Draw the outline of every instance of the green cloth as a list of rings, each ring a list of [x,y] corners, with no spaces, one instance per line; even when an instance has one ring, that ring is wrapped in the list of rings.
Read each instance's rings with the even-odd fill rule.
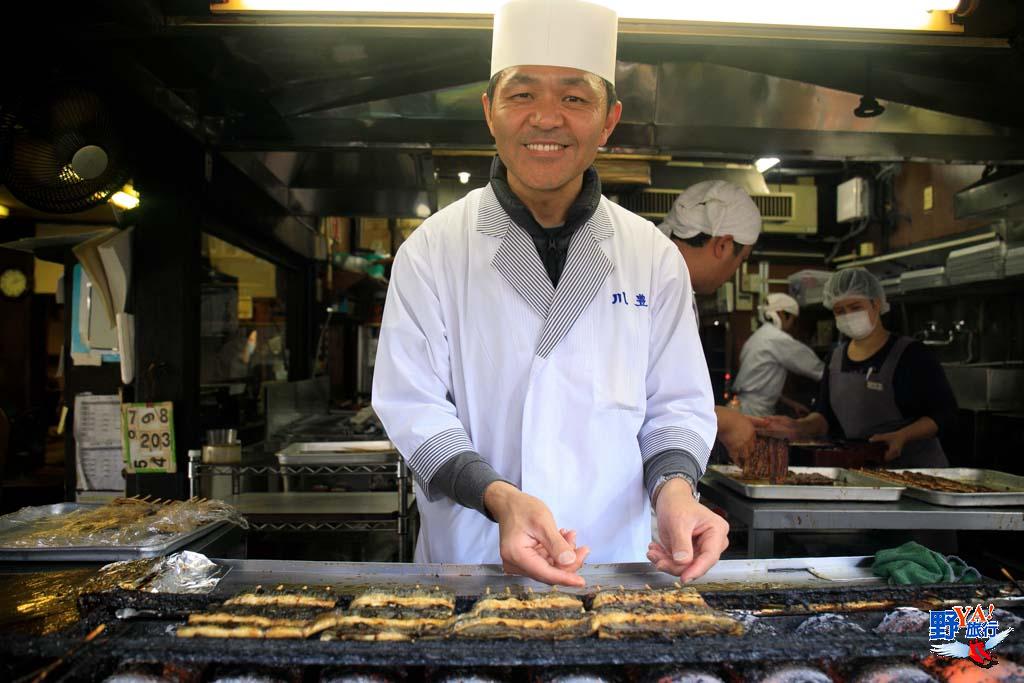
[[[872,569],[873,573],[888,580],[889,585],[904,585],[946,583],[975,583],[981,580],[980,572],[955,555],[945,556],[912,541],[895,548],[881,550],[876,553]]]

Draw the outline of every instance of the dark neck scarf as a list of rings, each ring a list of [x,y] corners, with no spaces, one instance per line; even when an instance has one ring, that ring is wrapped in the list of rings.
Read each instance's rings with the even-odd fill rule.
[[[601,182],[593,165],[584,172],[581,190],[567,212],[565,223],[561,227],[545,228],[538,223],[532,213],[512,191],[507,180],[507,169],[496,155],[491,168],[490,183],[500,205],[516,224],[529,234],[537,248],[539,257],[554,286],[557,287],[567,257],[569,244],[574,233],[590,219],[598,208],[601,196]]]

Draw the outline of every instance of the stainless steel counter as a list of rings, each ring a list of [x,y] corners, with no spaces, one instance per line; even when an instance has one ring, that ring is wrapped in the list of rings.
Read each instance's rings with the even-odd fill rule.
[[[701,497],[725,509],[731,518],[742,522],[749,527],[748,558],[771,557],[774,549],[774,532],[779,531],[872,530],[991,530],[1024,531],[1024,508],[985,508],[943,507],[904,497],[898,501],[882,503],[829,501],[762,501],[747,498],[716,482],[704,480],[700,484]]]
[[[461,595],[479,595],[488,587],[494,590],[509,586],[530,586],[540,590],[549,590],[548,586],[523,577],[506,575],[498,565],[415,564],[409,563],[357,563],[260,560],[216,560],[230,569],[216,590],[220,594],[232,593],[242,586],[292,584],[351,586],[355,588],[377,583],[442,585]],[[870,572],[871,557],[853,556],[847,557],[767,559],[759,560],[725,560],[718,563],[703,577],[692,583],[702,589],[777,586],[799,588],[844,585],[885,585]],[[676,578],[660,572],[647,562],[639,563],[585,565],[580,573],[587,581],[588,589],[563,589],[583,593],[597,586],[669,586],[676,582]]]

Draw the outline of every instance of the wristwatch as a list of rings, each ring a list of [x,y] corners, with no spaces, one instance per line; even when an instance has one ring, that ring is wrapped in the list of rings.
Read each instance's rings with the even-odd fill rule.
[[[652,495],[652,506],[656,505],[657,500],[661,489],[669,480],[679,478],[683,479],[689,484],[695,501],[699,501],[700,497],[696,482],[692,477],[684,473],[678,472],[664,474],[656,480]]]

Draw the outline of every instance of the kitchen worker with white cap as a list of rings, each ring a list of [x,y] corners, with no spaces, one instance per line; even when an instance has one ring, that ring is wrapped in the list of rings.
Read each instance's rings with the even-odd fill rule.
[[[833,274],[824,287],[823,303],[836,317],[837,328],[846,340],[835,348],[821,383],[815,412],[797,420],[780,415],[757,420],[759,432],[790,439],[811,438],[828,434],[849,439],[865,439],[886,444],[885,459],[888,467],[947,467],[949,463],[938,437],[954,423],[957,409],[955,398],[940,364],[922,343],[911,338],[889,333],[881,318],[890,309],[883,288],[875,276],[863,268],[850,268]]]
[[[586,558],[606,563],[648,560],[686,581],[706,573],[727,546],[727,523],[697,501],[696,482],[703,473],[716,430],[711,386],[698,335],[689,276],[680,254],[651,223],[604,199],[593,162],[620,119],[622,108],[614,93],[617,17],[611,9],[578,0],[511,0],[495,14],[490,84],[481,105],[498,150],[489,184],[429,217],[396,254],[383,318],[374,373],[373,404],[388,433],[413,472],[421,518],[417,562],[502,563],[506,570],[553,584],[584,585],[578,571]],[[651,543],[651,507],[656,511],[662,543]]]
[[[677,197],[670,212],[658,227],[678,247],[688,269],[694,291],[699,294],[711,294],[732,277],[740,266],[749,256],[759,236],[762,225],[760,212],[747,192],[735,184],[720,179],[695,183]],[[753,423],[738,411],[722,406],[715,406],[718,427],[717,438],[725,447],[731,459],[738,464],[753,450],[756,434]]]
[[[760,212],[747,192],[737,185],[723,180],[710,180],[694,184],[677,197],[670,212],[658,228],[674,241],[686,260],[694,290],[699,294],[711,294],[732,277],[741,264],[748,258],[761,232],[762,224]]]
[[[766,416],[776,414],[776,406],[782,395],[788,372],[792,372],[817,382],[821,380],[825,365],[810,348],[793,337],[791,333],[800,311],[798,302],[791,296],[781,293],[768,294],[766,303],[758,307],[763,323],[743,345],[740,355],[740,368],[733,384],[733,389],[739,396],[741,412],[747,415]]]

